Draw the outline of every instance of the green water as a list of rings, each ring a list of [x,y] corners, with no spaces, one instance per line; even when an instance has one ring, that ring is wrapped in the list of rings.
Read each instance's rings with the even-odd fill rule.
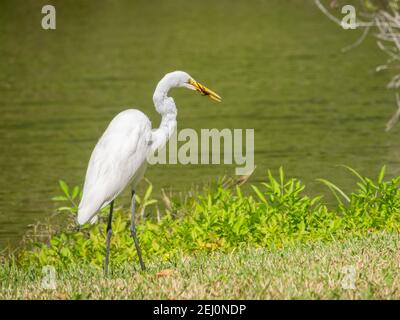
[[[314,181],[319,177],[328,178],[349,191],[355,180],[336,164],[347,164],[367,175],[375,175],[382,164],[388,164],[389,176],[399,173],[400,148],[397,137],[399,128],[385,134],[383,126],[394,110],[393,93],[385,89],[389,74],[375,74],[374,68],[386,59],[370,38],[362,46],[344,55],[339,50],[350,44],[360,35],[360,31],[343,31],[330,22],[316,9],[311,1],[187,1],[63,1],[52,1],[57,11],[57,30],[47,31],[41,29],[41,7],[49,1],[1,1],[0,8],[0,244],[15,243],[25,231],[27,225],[54,212],[55,205],[49,199],[58,192],[57,180],[64,179],[70,184],[82,184],[91,150],[112,117],[124,108],[137,107],[149,115],[155,125],[159,124],[159,117],[153,108],[151,98],[157,81],[167,72],[178,69],[185,70],[198,80],[216,90],[224,99],[222,104],[213,103],[187,90],[176,90],[173,94],[179,110],[179,128],[255,128],[255,163],[257,167],[252,182],[260,181],[268,168],[276,169],[283,164],[288,175],[299,177],[307,183],[312,194],[323,188]],[[147,177],[154,183],[157,194],[162,186],[184,191],[194,184],[212,181],[225,174],[233,175],[233,166],[170,165],[149,167]]]

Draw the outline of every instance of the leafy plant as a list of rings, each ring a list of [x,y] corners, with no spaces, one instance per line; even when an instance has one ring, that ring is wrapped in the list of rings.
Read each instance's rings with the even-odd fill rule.
[[[400,193],[399,189],[400,177],[384,181],[385,168],[381,170],[376,181],[363,177],[353,169],[348,169],[359,178],[356,190],[348,195],[330,181],[322,180],[333,192],[348,200],[344,204],[340,199],[335,210],[329,209],[322,201],[322,196],[311,198],[304,194],[305,186],[297,178],[285,179],[284,172],[281,167],[278,179],[268,170],[266,181],[256,186],[252,186],[253,193],[246,195],[238,184],[228,185],[221,180],[216,187],[211,187],[184,201],[176,201],[164,193],[162,197],[167,206],[157,218],[146,214],[138,217],[138,234],[142,252],[147,260],[154,258],[168,260],[182,253],[191,253],[216,250],[229,251],[243,245],[258,247],[276,248],[290,246],[300,242],[327,241],[338,240],[382,230],[399,232],[400,226]],[[21,251],[18,257],[18,263],[31,266],[53,265],[61,269],[71,264],[86,263],[101,269],[104,260],[106,223],[104,218],[98,224],[78,230],[71,228],[52,236],[48,245],[38,242],[32,243],[30,248]],[[111,262],[115,267],[137,258],[134,244],[129,232],[130,212],[121,208],[116,208],[113,223],[113,236],[111,242]],[[143,197],[137,196],[140,210],[156,205],[157,201],[152,198],[152,186],[150,183]],[[59,184],[65,196],[59,199],[63,202],[77,199],[67,192],[71,189]],[[74,212],[75,206],[61,208],[71,208],[69,212]]]
[[[147,179],[144,180],[148,183],[148,186],[142,198],[137,194],[135,194],[135,199],[137,206],[136,210],[140,213],[140,216],[143,220],[145,217],[145,209],[150,206],[157,204],[158,200],[151,198],[152,197],[153,187],[152,183]]]
[[[62,212],[66,212],[74,216],[75,215],[77,214],[79,201],[82,195],[82,192],[81,192],[79,187],[77,186],[70,188],[65,181],[61,180],[59,182],[60,189],[62,192],[62,194],[54,197],[52,199],[53,201],[60,202],[66,205],[57,208],[57,211]]]

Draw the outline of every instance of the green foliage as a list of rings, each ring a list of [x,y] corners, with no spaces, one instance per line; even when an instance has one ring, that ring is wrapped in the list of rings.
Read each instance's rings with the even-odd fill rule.
[[[62,206],[57,209],[59,211],[65,211],[73,215],[76,215],[78,209],[78,205],[77,203],[81,197],[82,195],[80,188],[76,185],[71,191],[70,189],[66,182],[62,180],[59,181],[60,190],[62,191],[62,195],[56,196],[51,199],[55,201],[63,203],[68,203],[64,206]]]
[[[238,185],[228,188],[221,182],[215,187],[211,187],[187,201],[176,202],[164,195],[165,208],[162,215],[158,214],[156,220],[152,214],[138,215],[138,236],[142,251],[146,259],[154,258],[168,260],[179,254],[218,250],[229,251],[243,244],[259,247],[277,248],[310,241],[330,241],[381,230],[400,231],[400,193],[399,189],[400,177],[384,181],[384,167],[376,181],[363,177],[354,170],[350,169],[359,179],[358,188],[348,196],[330,181],[322,180],[333,192],[339,192],[340,196],[348,200],[345,205],[339,200],[337,208],[331,210],[321,201],[322,197],[311,198],[304,194],[305,186],[295,178],[285,180],[283,169],[280,168],[278,180],[268,171],[267,181],[252,187],[254,193],[246,195]],[[105,250],[106,219],[101,219],[97,225],[84,227],[78,230],[73,226],[61,233],[53,235],[49,244],[33,243],[33,248],[22,250],[17,261],[23,265],[36,266],[51,265],[62,268],[72,264],[88,263],[98,268],[102,267]],[[113,236],[111,242],[111,264],[115,266],[137,258],[134,244],[129,232],[130,216],[129,211],[117,207],[113,223]],[[70,206],[62,206],[62,210],[73,214],[77,211],[75,205],[79,191],[75,187],[71,194],[65,183],[59,183],[64,195],[55,200],[70,201]],[[150,183],[143,198],[137,197],[140,212],[146,208],[154,210],[156,202],[152,197],[152,186]]]

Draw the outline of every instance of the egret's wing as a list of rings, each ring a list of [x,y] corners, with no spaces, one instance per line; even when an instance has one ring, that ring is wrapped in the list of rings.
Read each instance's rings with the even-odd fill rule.
[[[107,135],[100,140],[96,146],[91,156],[85,180],[84,193],[91,193],[90,191],[100,194],[103,201],[107,201],[113,198],[129,181],[134,170],[133,166],[129,162],[136,154],[139,138],[140,140],[140,132],[136,129],[131,134],[128,142],[125,136],[118,134]]]
[[[90,219],[100,208],[106,205],[118,195],[134,177],[145,160],[148,152],[149,144],[149,136],[151,132],[150,120],[142,113],[125,112],[120,114],[115,117],[96,145],[92,153],[87,170],[84,187],[82,200],[79,206],[78,220],[82,221]]]

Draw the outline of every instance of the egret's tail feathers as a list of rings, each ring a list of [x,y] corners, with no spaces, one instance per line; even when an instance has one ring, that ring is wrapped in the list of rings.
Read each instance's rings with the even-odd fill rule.
[[[96,214],[94,217],[90,219],[90,224],[94,224],[98,221],[98,217]]]
[[[82,206],[80,205],[78,209],[78,211],[77,220],[78,224],[82,225],[89,221],[92,224],[96,223],[98,219],[96,213],[97,215],[97,211],[101,208],[97,207],[95,208],[88,206]]]

